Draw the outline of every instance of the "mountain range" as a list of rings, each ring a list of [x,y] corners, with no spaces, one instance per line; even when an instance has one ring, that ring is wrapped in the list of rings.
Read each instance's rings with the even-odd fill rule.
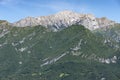
[[[120,24],[114,21],[107,19],[106,17],[98,18],[91,14],[86,14],[78,13],[71,11],[64,11],[48,16],[32,17],[28,17],[20,20],[14,23],[9,23],[8,21],[4,20],[0,20],[0,80],[120,80],[120,28]]]
[[[94,15],[90,14],[84,14],[78,13],[71,11],[65,10],[67,11],[64,11],[57,13],[53,15],[46,16],[34,17],[27,17],[16,22],[11,24],[13,26],[19,27],[34,26],[39,26],[37,25],[46,26],[44,27],[49,28],[53,30],[54,31],[70,26],[75,24],[82,25],[89,29],[90,30],[92,30],[103,27],[108,27],[110,25],[114,25],[115,23],[115,21],[110,20],[105,17],[100,18],[96,18]]]

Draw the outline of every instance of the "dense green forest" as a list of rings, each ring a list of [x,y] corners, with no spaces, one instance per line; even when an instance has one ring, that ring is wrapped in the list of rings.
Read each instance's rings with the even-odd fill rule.
[[[114,38],[110,36],[108,37],[104,36],[110,31],[107,32],[103,30],[92,32],[84,27],[85,26],[78,25],[74,25],[72,26],[67,28],[59,31],[58,32],[54,32],[46,28],[41,26],[29,27],[6,27],[2,29],[0,29],[0,80],[120,80],[120,60],[119,62],[120,56],[120,51],[118,43]],[[111,40],[109,42],[105,42],[106,38]],[[111,28],[111,32],[115,33],[114,29]],[[114,46],[118,46],[117,48]]]

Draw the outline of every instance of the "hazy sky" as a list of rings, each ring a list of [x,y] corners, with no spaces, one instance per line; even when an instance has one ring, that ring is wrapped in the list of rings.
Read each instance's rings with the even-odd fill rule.
[[[0,0],[0,21],[1,19],[8,20],[10,22],[14,22],[25,17],[30,16],[40,16],[53,14],[64,10],[70,10],[82,13],[91,13],[95,15],[97,17],[104,17],[104,16],[109,18],[110,19],[114,20],[118,22],[120,22],[120,0]]]

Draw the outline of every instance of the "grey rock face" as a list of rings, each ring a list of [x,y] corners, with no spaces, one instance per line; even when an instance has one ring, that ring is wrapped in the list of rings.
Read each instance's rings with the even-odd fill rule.
[[[41,25],[46,27],[47,28],[51,29],[55,31],[59,30],[72,25],[75,24],[82,25],[89,29],[90,30],[94,30],[98,28],[106,26],[111,25],[111,23],[112,21],[106,19],[102,21],[102,18],[99,18],[99,19],[94,16],[95,15],[89,14],[83,14],[77,13],[70,11],[62,11],[64,12],[60,12],[56,14],[48,16],[34,17],[28,17],[12,24],[14,26],[19,27],[34,26]],[[113,21],[112,25],[114,23]]]
[[[114,25],[115,23],[115,22],[110,20],[105,17],[101,17],[103,18],[96,18],[99,25],[99,27],[102,27],[100,28],[105,27],[109,27],[110,25]]]

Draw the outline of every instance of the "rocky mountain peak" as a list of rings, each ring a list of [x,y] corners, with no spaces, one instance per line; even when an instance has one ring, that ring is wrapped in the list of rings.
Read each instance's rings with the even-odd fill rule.
[[[5,20],[0,20],[0,24],[5,24],[9,22]]]
[[[117,22],[107,19],[106,17],[101,17],[103,18],[97,18],[98,24],[99,22],[99,27],[101,28],[106,27],[110,27],[108,26],[113,25]]]
[[[0,20],[0,29],[2,29],[9,25],[11,24],[7,21],[5,20]]]
[[[93,30],[98,28],[102,26],[103,28],[103,26],[111,25],[110,20],[108,22],[107,19],[99,18],[100,19],[96,18],[93,14],[85,14],[77,13],[72,11],[64,10],[66,11],[59,12],[53,15],[46,16],[34,17],[28,17],[17,22],[13,23],[13,26],[22,27],[31,26],[35,26],[40,25],[45,26],[45,27],[53,30],[56,31],[60,29],[62,29],[69,26],[76,24],[78,25],[82,25],[89,29],[89,30]],[[107,21],[107,25],[106,23]],[[104,22],[104,25],[103,24]]]

